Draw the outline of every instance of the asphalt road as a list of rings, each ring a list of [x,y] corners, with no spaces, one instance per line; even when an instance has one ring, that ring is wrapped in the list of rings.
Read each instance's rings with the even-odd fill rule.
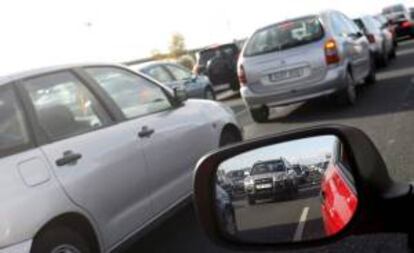
[[[310,239],[316,239],[323,238],[325,234],[323,227],[319,194],[321,186],[309,184],[300,188],[297,195],[286,197],[286,194],[275,200],[266,199],[259,201],[254,205],[249,205],[246,198],[233,202],[238,232],[237,237],[241,238],[245,241],[269,243],[298,241]]]
[[[400,43],[398,51],[398,58],[388,68],[381,70],[378,75],[378,83],[369,87],[361,87],[357,104],[352,107],[337,107],[330,98],[323,98],[301,104],[281,108],[277,108],[272,111],[272,121],[265,124],[254,124],[239,99],[235,99],[227,102],[236,112],[245,130],[245,138],[252,138],[280,132],[291,129],[330,123],[338,123],[358,127],[367,133],[381,152],[393,178],[397,180],[414,181],[414,171],[412,167],[414,162],[414,41]],[[144,252],[157,253],[166,252],[170,253],[175,252],[185,253],[196,252],[214,252],[223,253],[238,252],[222,248],[209,241],[202,231],[195,216],[192,206],[188,206],[176,214],[157,229],[153,231],[132,246],[126,253]],[[372,235],[353,237],[348,238],[324,247],[305,250],[296,252],[408,252],[406,247],[407,239],[405,235],[389,234],[387,235]]]

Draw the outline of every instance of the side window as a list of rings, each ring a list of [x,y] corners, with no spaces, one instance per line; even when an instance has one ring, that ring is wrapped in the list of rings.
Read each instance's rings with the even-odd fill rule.
[[[104,110],[91,93],[74,75],[69,72],[58,72],[60,73],[51,74],[29,79],[23,81],[23,86],[28,93],[36,112],[37,118],[41,128],[51,140],[57,140],[88,132],[99,128],[106,125],[110,122],[108,117]]]
[[[169,109],[172,106],[167,96],[161,87],[136,74],[120,68],[108,67],[94,67],[85,69],[98,84],[105,90],[109,97],[111,97],[118,106],[125,116],[128,119],[137,117]]]
[[[192,74],[190,71],[187,71],[179,67],[178,67],[171,65],[166,65],[166,67],[174,76],[177,80],[186,80],[191,78]]]
[[[340,19],[341,17],[342,23],[343,23],[345,27],[345,31],[347,35],[352,34],[356,34],[358,31],[354,25],[353,24],[353,23],[349,18],[342,14],[339,14]]]
[[[174,81],[170,74],[161,66],[153,66],[155,67],[151,67],[144,72],[156,80],[162,83],[168,83]]]
[[[0,91],[0,157],[10,155],[16,152],[22,151],[30,146],[31,146],[30,140],[26,126],[23,112],[19,104],[15,94],[12,89],[8,88],[2,88]]]

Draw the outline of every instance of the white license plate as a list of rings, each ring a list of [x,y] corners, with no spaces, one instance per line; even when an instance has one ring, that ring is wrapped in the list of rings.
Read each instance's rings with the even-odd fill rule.
[[[271,74],[269,74],[269,80],[272,82],[278,82],[291,79],[302,77],[304,74],[304,69],[302,68],[296,68],[294,69],[276,72]]]
[[[260,185],[256,185],[256,188],[259,189],[267,189],[272,188],[272,184],[262,184]]]

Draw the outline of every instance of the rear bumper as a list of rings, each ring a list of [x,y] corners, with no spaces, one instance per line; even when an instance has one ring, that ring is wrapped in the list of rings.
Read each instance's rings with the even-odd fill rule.
[[[397,39],[398,38],[400,38],[408,36],[413,36],[414,34],[414,26],[407,27],[403,27],[400,26],[396,27],[395,31]]]
[[[345,79],[346,67],[341,65],[340,65],[332,69],[328,70],[327,74],[324,79],[316,83],[311,83],[305,84],[299,88],[288,90],[285,89],[282,91],[275,90],[270,92],[262,93],[258,93],[251,90],[248,86],[242,87],[240,91],[244,102],[248,108],[253,108],[263,106],[261,105],[278,106],[287,105],[305,101],[315,98],[331,94],[345,87]]]
[[[32,244],[32,240],[28,240],[14,245],[9,246],[5,248],[0,248],[0,253],[30,253],[31,248]]]

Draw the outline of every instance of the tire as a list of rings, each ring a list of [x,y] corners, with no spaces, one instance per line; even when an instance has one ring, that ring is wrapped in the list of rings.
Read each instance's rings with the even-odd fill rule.
[[[226,208],[223,219],[225,230],[231,235],[233,235],[237,234],[237,227],[235,217],[233,212],[228,208]]]
[[[376,65],[374,60],[372,56],[370,62],[371,66],[370,71],[368,75],[364,80],[365,84],[371,85],[376,83],[377,82],[376,75]]]
[[[251,197],[248,197],[248,204],[251,205],[255,205],[256,203],[255,199]]]
[[[96,253],[98,252],[93,252],[91,247],[86,239],[80,234],[69,228],[65,227],[55,227],[42,232],[37,236],[35,238],[32,246],[31,253],[60,253],[64,252],[73,253]]]
[[[356,85],[350,72],[348,71],[346,75],[346,80],[344,80],[348,83],[346,85],[347,87],[339,92],[337,101],[340,105],[344,105],[349,106],[353,105],[356,103],[357,95]]]
[[[228,129],[224,129],[224,130],[220,138],[219,147],[223,147],[240,142],[241,140],[242,142],[241,134],[236,132],[235,131],[235,130]]]
[[[392,60],[396,59],[396,48],[394,45],[390,53],[390,59],[394,59]]]
[[[255,122],[260,123],[264,123],[268,121],[269,119],[269,111],[270,111],[268,106],[264,105],[259,108],[255,109],[250,109],[250,112],[252,117]]]
[[[240,88],[240,84],[238,80],[236,80],[231,82],[230,81],[230,86],[231,90],[236,91],[238,91]]]
[[[209,87],[207,87],[204,92],[204,99],[211,100],[216,100],[216,97],[213,89]]]
[[[385,46],[383,46],[383,50],[384,48],[382,55],[381,53],[381,58],[379,60],[379,66],[385,68],[383,67],[387,67],[389,62],[389,58],[387,53],[386,52]]]

